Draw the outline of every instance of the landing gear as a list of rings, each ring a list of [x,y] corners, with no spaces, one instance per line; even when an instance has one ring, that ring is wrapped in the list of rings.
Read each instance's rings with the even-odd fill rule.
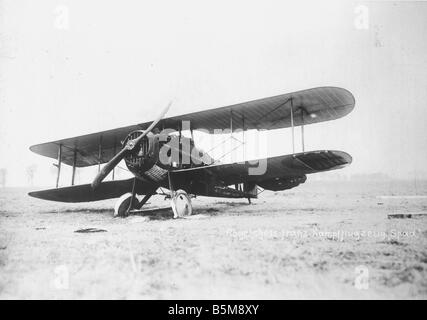
[[[126,193],[119,198],[115,205],[114,212],[114,217],[127,217],[134,209],[133,213],[134,212],[138,210],[150,199],[153,194],[154,193],[149,193],[146,195],[144,197],[141,201],[138,201],[137,197],[131,193]],[[131,206],[130,203],[131,205],[131,200],[133,197],[133,202]]]
[[[135,178],[133,186],[132,192],[122,195],[118,200],[115,205],[114,212],[114,217],[127,217],[131,213],[135,213],[149,200],[152,195],[156,194],[156,191],[154,190],[146,194],[140,202],[136,196],[136,185],[137,181]],[[176,218],[192,215],[192,207],[191,200],[187,192],[181,189],[175,191],[171,182],[170,176],[169,174],[169,179],[171,206],[173,213],[173,217]]]
[[[174,192],[173,193],[171,200],[171,206],[174,214],[174,218],[182,217],[191,215],[192,213],[192,207],[191,200],[187,193],[183,190],[178,190]]]
[[[139,202],[137,198],[133,197],[132,193],[126,193],[119,198],[115,205],[114,212],[114,217],[124,217],[128,216],[130,207],[131,208],[138,208],[139,206]],[[133,199],[132,207],[131,205],[131,199]]]
[[[190,198],[184,190],[180,189],[176,191],[174,187],[170,170],[168,173],[169,191],[170,189],[171,204],[172,210],[174,214],[174,219],[181,217],[188,216],[192,214],[192,206]]]

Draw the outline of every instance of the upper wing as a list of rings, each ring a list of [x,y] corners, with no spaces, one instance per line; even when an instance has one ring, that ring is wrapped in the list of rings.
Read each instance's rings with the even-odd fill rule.
[[[291,127],[291,104],[293,109],[294,126],[298,126],[302,124],[302,111],[304,114],[304,124],[309,124],[337,119],[346,115],[353,110],[355,103],[354,96],[346,89],[334,87],[319,87],[280,95],[213,109],[173,117],[164,119],[165,128],[169,128],[178,129],[181,121],[187,120],[191,122],[191,127],[196,130],[201,129],[212,131],[216,129],[230,129],[230,121],[232,117],[233,130],[239,128],[247,130],[251,129],[266,130]]]
[[[229,129],[232,118],[233,129],[239,128],[244,129],[271,129],[286,128],[291,126],[291,104],[293,112],[294,125],[309,124],[336,119],[342,117],[351,112],[355,104],[354,96],[345,89],[334,87],[320,87],[271,97],[213,109],[176,116],[162,119],[156,127],[160,129],[165,128],[176,130],[180,128],[182,121],[189,121],[193,130],[202,129],[212,132],[216,129]],[[147,122],[134,125],[76,137],[30,146],[31,151],[54,159],[58,158],[58,146],[62,145],[62,162],[73,166],[74,154],[76,151],[76,167],[83,167],[108,162],[121,147],[121,142],[127,134],[135,130],[145,130],[152,122]],[[101,157],[98,156],[101,148]]]
[[[351,163],[352,159],[350,155],[341,151],[327,151],[314,151],[280,156],[252,161],[248,161],[237,163],[216,165],[201,167],[178,170],[172,172],[175,182],[176,180],[181,188],[187,185],[197,185],[212,178],[223,183],[224,186],[245,182],[253,182],[258,183],[268,181],[272,179],[290,179],[303,177],[308,174],[336,169],[341,168]]]
[[[113,198],[117,198],[126,193],[132,191],[134,179],[123,180],[107,181],[102,183],[95,191],[91,188],[91,184],[78,185],[66,187],[30,192],[29,195],[40,199],[64,202],[85,202],[103,200]],[[158,186],[146,182],[142,183],[137,180],[136,190],[138,194],[142,195],[156,190]]]

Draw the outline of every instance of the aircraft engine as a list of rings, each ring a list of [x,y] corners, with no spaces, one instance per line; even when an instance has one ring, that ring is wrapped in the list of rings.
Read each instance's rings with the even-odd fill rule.
[[[150,169],[155,165],[158,159],[159,148],[158,145],[158,136],[152,133],[148,133],[138,144],[131,152],[127,154],[124,158],[126,165],[131,172],[138,176]],[[136,139],[139,136],[145,132],[142,130],[138,130],[130,133],[123,142],[122,145],[126,146],[127,141]]]

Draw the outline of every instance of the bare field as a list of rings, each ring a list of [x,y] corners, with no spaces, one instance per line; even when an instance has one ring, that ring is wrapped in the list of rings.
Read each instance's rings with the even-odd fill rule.
[[[84,204],[66,204],[43,201],[28,197],[24,189],[0,189],[0,299],[93,299],[147,299],[203,299],[207,298],[242,299],[332,298],[357,299],[386,299],[427,298],[427,216],[415,214],[427,214],[427,182],[412,183],[395,181],[388,182],[310,181],[310,176],[305,184],[295,189],[277,193],[265,191],[250,206],[246,201],[202,198],[193,199],[195,216],[174,220],[170,209],[158,209],[169,205],[159,196],[151,199],[147,208],[153,209],[150,213],[126,218],[112,218],[112,210],[115,200]],[[387,214],[414,214],[411,218],[389,219]],[[105,232],[79,233],[74,231],[86,228],[99,228]]]

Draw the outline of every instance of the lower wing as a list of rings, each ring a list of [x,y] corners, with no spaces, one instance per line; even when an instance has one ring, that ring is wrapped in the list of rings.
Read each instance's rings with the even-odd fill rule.
[[[209,180],[213,184],[226,186],[241,183],[255,183],[269,190],[283,190],[291,188],[306,181],[306,174],[310,174],[342,168],[352,162],[351,156],[345,152],[339,151],[321,150],[323,151],[313,151],[249,161],[227,164],[214,165],[173,171],[172,175],[177,182],[177,186],[184,188],[187,186],[189,192],[202,195],[213,195],[212,188],[209,188]]]
[[[78,202],[86,202],[102,200],[119,197],[125,193],[132,191],[134,179],[130,179],[126,180],[104,181],[95,191],[91,188],[91,184],[78,185],[66,187],[30,192],[29,195],[33,197],[48,200],[73,203]],[[155,191],[158,186],[153,184],[145,183],[136,180],[136,190],[139,195],[146,194]]]

